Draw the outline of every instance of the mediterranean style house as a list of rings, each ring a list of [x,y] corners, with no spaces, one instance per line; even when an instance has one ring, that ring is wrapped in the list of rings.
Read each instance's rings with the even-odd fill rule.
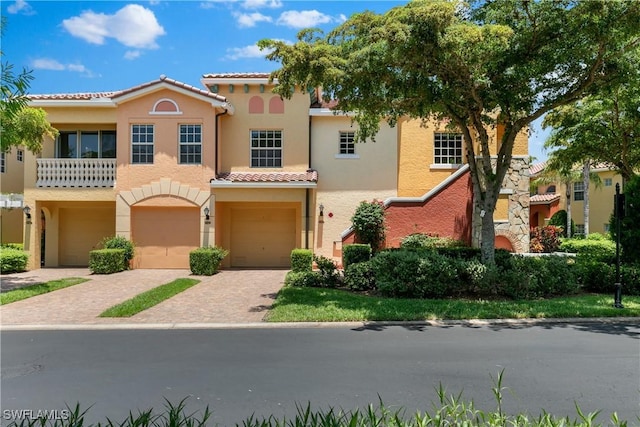
[[[615,189],[616,184],[620,184],[622,192],[622,177],[617,172],[603,163],[591,168],[591,173],[596,174],[600,181],[596,184],[592,182],[589,186],[588,194],[589,204],[589,232],[605,234],[609,232],[609,222],[613,213]],[[546,162],[530,166],[530,175],[533,184],[531,199],[530,228],[546,225],[551,217],[558,211],[567,209],[567,183],[557,182],[537,186],[533,181],[545,170]],[[574,223],[576,234],[584,234],[585,230],[584,206],[585,200],[585,189],[583,181],[569,183],[569,192],[571,200],[571,216]]]
[[[23,192],[23,201],[13,203],[28,208],[29,215],[16,208],[24,239],[11,235],[10,240],[24,241],[25,250],[30,251],[30,267],[88,266],[89,254],[106,237],[117,235],[131,239],[136,247],[133,268],[188,268],[188,253],[197,247],[217,245],[231,251],[222,263],[225,268],[289,267],[291,249],[310,248],[317,254],[339,259],[343,244],[354,240],[349,228],[354,210],[362,201],[381,200],[387,207],[388,246],[397,246],[402,237],[413,232],[429,232],[477,243],[480,226],[474,222],[471,184],[463,153],[462,136],[447,129],[444,123],[425,126],[419,121],[403,121],[393,128],[383,123],[375,142],[356,143],[351,116],[319,101],[318,90],[296,93],[287,101],[272,93],[268,74],[261,73],[203,74],[201,89],[166,77],[116,92],[30,95],[30,106],[43,108],[60,135],[56,140],[45,140],[43,151],[36,155],[22,150],[22,183],[16,178],[16,193]],[[528,186],[527,141],[525,132],[516,145],[513,166],[505,180],[496,215],[497,245],[519,252],[528,249]],[[8,175],[2,174],[3,194]],[[500,126],[495,131],[496,142],[500,136]]]

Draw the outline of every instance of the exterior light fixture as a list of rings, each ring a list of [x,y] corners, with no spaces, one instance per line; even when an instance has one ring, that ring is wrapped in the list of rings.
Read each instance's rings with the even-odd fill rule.
[[[322,223],[324,222],[324,208],[323,204],[320,204],[319,207],[319,222]]]
[[[205,218],[208,222],[210,219],[210,209],[207,207],[205,207],[203,212],[204,212]]]
[[[27,220],[30,220],[31,218],[31,209],[27,204],[25,207],[24,205],[23,211],[25,215]]]

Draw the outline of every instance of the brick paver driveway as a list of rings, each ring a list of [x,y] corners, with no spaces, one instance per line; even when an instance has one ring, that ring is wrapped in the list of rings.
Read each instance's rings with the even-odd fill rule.
[[[0,310],[0,324],[5,325],[27,325],[152,324],[246,323],[261,322],[282,284],[287,270],[224,270],[213,276],[192,276],[188,270],[149,270],[141,269],[126,271],[110,275],[91,275],[88,269],[42,269],[29,272],[2,276],[2,290],[32,282],[53,280],[62,277],[88,277],[88,282],[2,306]],[[182,277],[190,277],[198,279],[200,283],[158,305],[129,318],[99,318],[99,314],[111,306],[126,300],[142,292]]]

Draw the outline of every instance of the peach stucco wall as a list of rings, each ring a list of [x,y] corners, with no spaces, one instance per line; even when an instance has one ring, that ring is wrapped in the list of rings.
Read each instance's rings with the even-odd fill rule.
[[[214,175],[215,109],[211,104],[167,89],[163,89],[119,104],[117,126],[118,137],[117,158],[117,187],[119,191],[129,190],[168,177],[178,177],[181,184],[208,190],[208,182]],[[202,164],[179,164],[179,124],[202,124]],[[154,164],[131,164],[131,127],[135,124],[154,124]],[[182,114],[150,114],[156,102],[163,99],[172,99],[178,106]]]
[[[233,116],[221,116],[220,161],[218,171],[225,172],[247,170],[250,166],[250,130],[283,130],[283,141],[282,168],[254,168],[259,172],[269,171],[294,170],[303,171],[308,168],[309,115],[310,95],[297,93],[289,100],[284,100],[284,112],[270,112],[270,108],[279,103],[279,97],[271,92],[271,87],[267,85],[261,93],[259,84],[248,85],[245,93],[243,84],[234,85],[234,91],[230,93],[227,85],[220,85],[219,94],[228,98],[235,110]],[[264,113],[249,113],[250,99],[260,97],[264,102]],[[275,96],[278,102],[271,102]],[[255,99],[251,102],[256,103]]]

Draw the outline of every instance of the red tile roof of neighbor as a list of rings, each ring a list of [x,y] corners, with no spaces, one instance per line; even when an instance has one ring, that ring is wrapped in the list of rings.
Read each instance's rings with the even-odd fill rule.
[[[547,204],[560,199],[560,194],[535,194],[537,195],[530,196],[530,203],[533,204]]]
[[[222,101],[226,101],[225,97],[197,87],[161,75],[159,79],[144,83],[124,90],[107,92],[79,93],[40,94],[29,94],[28,97],[31,100],[87,100],[103,98],[113,99],[143,89],[162,83],[167,83],[173,86],[187,90],[197,94]]]
[[[533,176],[541,172],[546,167],[547,163],[548,162],[544,162],[536,164],[530,166],[529,171],[530,176]]]
[[[267,79],[270,77],[270,73],[264,73],[249,72],[245,73],[211,73],[202,75],[203,78],[218,79],[225,79],[236,78],[240,79],[257,78]]]
[[[216,180],[220,181],[237,182],[317,182],[318,178],[318,173],[314,170],[308,170],[305,172],[227,172],[218,174]]]

